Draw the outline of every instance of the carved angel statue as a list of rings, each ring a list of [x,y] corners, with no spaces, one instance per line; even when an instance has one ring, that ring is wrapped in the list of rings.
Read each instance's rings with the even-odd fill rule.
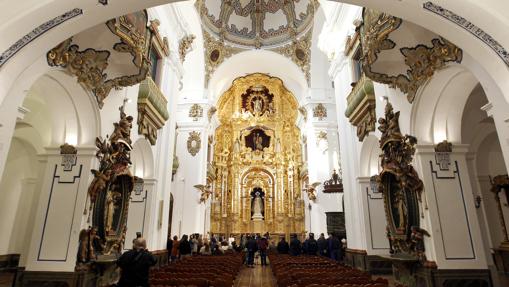
[[[322,183],[320,182],[315,182],[307,186],[305,190],[308,196],[309,200],[314,201],[315,201],[317,197],[316,196],[316,188]]]
[[[111,170],[107,170],[103,172],[103,173],[97,170],[93,169],[91,171],[94,176],[95,176],[92,182],[89,187],[88,192],[88,194],[92,203],[94,203],[96,199],[98,194],[106,188],[107,183],[111,178]]]
[[[197,190],[201,192],[200,201],[200,203],[205,203],[206,201],[212,193],[210,186],[206,185],[198,184],[199,185],[194,185],[194,186]]]
[[[124,139],[127,143],[131,144],[130,133],[131,133],[133,118],[132,116],[127,116],[124,111],[125,103],[128,101],[124,100],[124,104],[119,108],[120,112],[120,116],[121,118],[119,122],[118,123],[114,123],[114,131],[111,136],[109,140],[113,143],[115,143],[120,139]]]
[[[101,137],[97,137],[95,142],[98,149],[96,153],[96,156],[101,164],[101,169],[106,169],[112,162],[111,158],[112,148],[111,146],[106,139],[104,139]]]

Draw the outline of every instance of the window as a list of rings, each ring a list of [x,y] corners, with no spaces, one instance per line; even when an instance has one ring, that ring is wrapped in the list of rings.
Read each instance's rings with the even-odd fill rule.
[[[152,79],[156,84],[157,82],[157,78],[159,61],[161,58],[159,55],[159,54],[154,47],[151,47],[150,52],[150,60],[152,65],[151,66],[150,75]]]
[[[361,53],[361,51],[360,47],[357,47],[352,57],[352,69],[353,73],[352,78],[353,82],[355,82],[359,81],[362,75]]]

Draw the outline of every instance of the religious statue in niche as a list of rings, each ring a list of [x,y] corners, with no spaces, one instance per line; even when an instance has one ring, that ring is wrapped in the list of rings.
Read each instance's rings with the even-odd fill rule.
[[[265,194],[261,188],[257,187],[255,187],[251,193],[251,219],[254,220],[263,220],[264,218],[264,202]]]
[[[253,129],[250,134],[245,137],[245,146],[250,148],[254,151],[262,151],[270,146],[270,136],[267,135],[263,129]]]
[[[88,189],[88,196],[90,200],[89,217],[93,219],[90,227],[81,231],[77,265],[77,269],[89,268],[85,265],[90,261],[107,260],[121,254],[125,238],[129,201],[134,185],[135,178],[131,173],[129,167],[131,163],[130,153],[132,149],[130,136],[132,125],[132,117],[125,114],[124,110],[126,101],[120,108],[120,119],[118,123],[114,123],[114,131],[108,139],[96,138],[97,151],[96,156],[99,160],[99,166],[98,170],[92,169],[94,178]]]
[[[387,103],[385,110],[385,117],[378,120],[381,133],[380,146],[382,150],[381,161],[382,170],[377,179],[378,190],[383,193],[384,203],[388,226],[388,232],[387,236],[390,242],[391,253],[394,257],[411,259],[422,262],[426,261],[424,250],[423,236],[430,236],[426,231],[420,228],[420,214],[419,203],[424,187],[411,163],[415,152],[416,138],[409,135],[402,136],[399,125],[399,112],[394,112],[391,104]]]
[[[254,116],[261,116],[265,114],[270,115],[274,115],[275,111],[273,100],[273,95],[269,93],[268,89],[264,86],[260,85],[258,86],[254,86],[249,88],[246,93],[242,95],[242,109],[243,113],[247,112]]]

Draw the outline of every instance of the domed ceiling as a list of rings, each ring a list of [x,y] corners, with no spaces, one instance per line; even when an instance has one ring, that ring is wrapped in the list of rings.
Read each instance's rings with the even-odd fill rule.
[[[315,9],[318,5],[318,0],[204,0],[198,0],[196,4],[205,30],[220,39],[238,46],[251,48],[274,47],[281,46],[301,37],[312,27]]]

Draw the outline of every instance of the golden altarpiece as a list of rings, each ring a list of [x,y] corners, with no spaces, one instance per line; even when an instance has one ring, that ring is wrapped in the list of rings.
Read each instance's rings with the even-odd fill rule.
[[[300,131],[296,125],[298,104],[292,93],[287,90],[280,79],[261,74],[253,74],[234,80],[230,89],[225,92],[218,102],[218,114],[220,125],[216,130],[213,163],[216,174],[214,181],[209,183],[213,189],[211,216],[211,232],[223,234],[258,233],[284,234],[304,232],[304,206],[299,175],[302,168],[302,156],[300,140]]]

